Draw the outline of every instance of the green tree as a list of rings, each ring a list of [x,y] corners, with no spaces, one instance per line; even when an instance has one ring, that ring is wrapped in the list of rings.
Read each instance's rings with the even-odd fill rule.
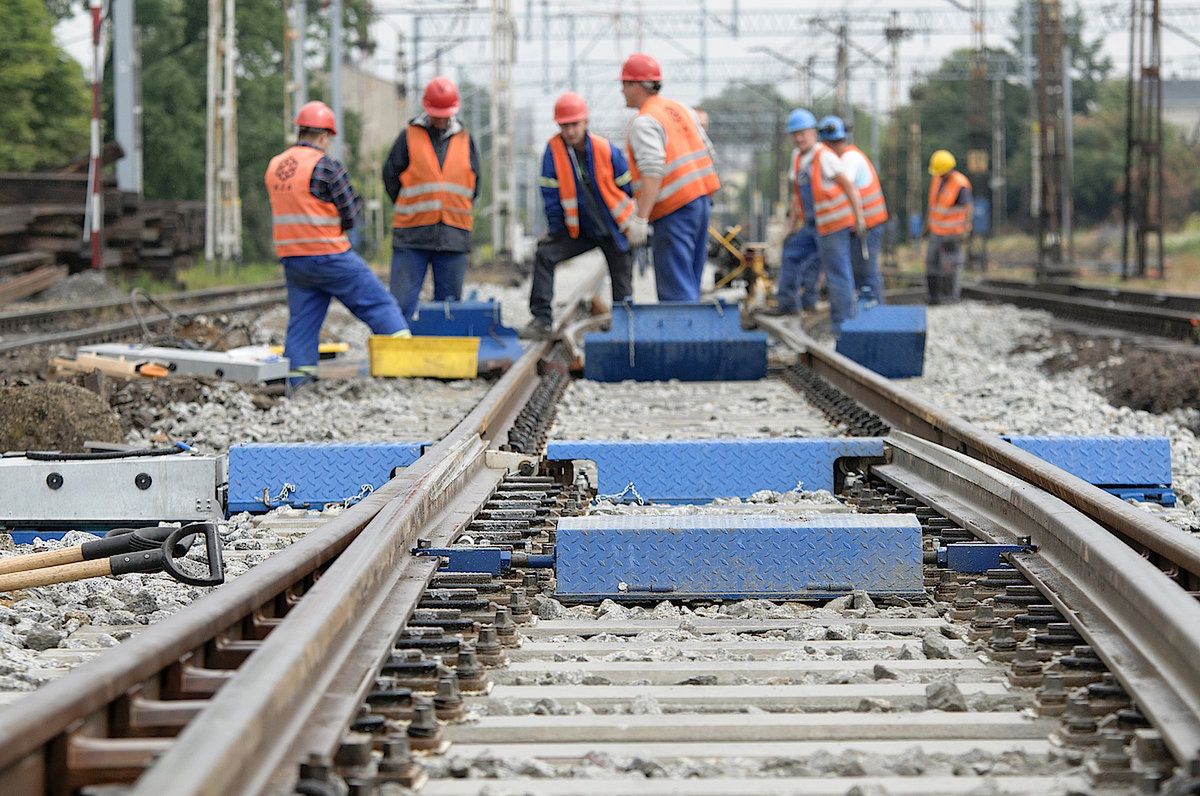
[[[0,98],[0,128],[5,134],[4,146],[0,148],[0,170],[34,170],[66,161],[85,152],[88,144],[88,99],[81,67],[55,44],[53,37],[53,19],[42,0],[0,0],[0,17],[4,22],[0,36]]]

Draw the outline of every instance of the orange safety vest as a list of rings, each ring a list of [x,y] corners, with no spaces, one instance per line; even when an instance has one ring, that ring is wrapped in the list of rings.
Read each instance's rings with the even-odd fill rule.
[[[675,211],[699,197],[710,195],[721,187],[714,165],[695,121],[686,107],[675,101],[653,95],[640,107],[639,114],[651,116],[661,124],[666,134],[665,159],[665,170],[660,190],[649,216],[650,221],[656,220]],[[627,141],[631,173],[635,184],[641,179],[633,152]]]
[[[867,186],[859,189],[861,203],[866,227],[870,229],[885,223],[888,219],[888,213],[878,174],[870,158],[857,147],[853,145],[848,145],[847,150],[854,150],[862,156],[870,171],[871,181]]]
[[[812,190],[817,231],[819,235],[827,235],[854,226],[854,218],[853,207],[848,196],[840,185],[835,182],[827,182],[823,177],[820,162],[822,150],[831,150],[823,144],[817,142],[810,166],[810,185]],[[797,150],[793,162],[792,174],[798,174],[802,155]],[[799,193],[793,179],[794,192]]]
[[[420,125],[409,124],[407,137],[409,165],[400,175],[400,190],[394,203],[393,228],[407,228],[428,226],[440,223],[469,231],[473,228],[472,208],[476,176],[471,167],[469,137],[465,129],[451,136],[444,162],[440,166],[428,131]]]
[[[277,257],[312,256],[342,253],[350,249],[350,244],[342,229],[342,222],[336,205],[313,196],[310,188],[312,173],[325,153],[315,147],[294,145],[270,160],[264,177],[272,212],[274,246]]]
[[[588,133],[592,148],[595,181],[601,197],[620,230],[624,231],[634,211],[634,200],[619,188],[613,171],[610,144],[604,137]],[[560,201],[564,211],[565,224],[571,238],[578,238],[580,231],[579,202],[577,194],[577,179],[572,161],[561,135],[554,135],[548,143],[552,156],[557,181]],[[628,183],[629,175],[621,175]]]
[[[962,189],[971,189],[971,184],[968,178],[960,172],[953,170],[944,175],[931,177],[928,204],[929,209],[928,226],[930,234],[937,236],[959,236],[967,233],[969,206],[955,204]]]

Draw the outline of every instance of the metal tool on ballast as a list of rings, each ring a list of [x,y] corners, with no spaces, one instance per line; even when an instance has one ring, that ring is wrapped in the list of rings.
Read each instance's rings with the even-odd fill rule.
[[[175,525],[162,525],[148,528],[119,528],[109,531],[103,538],[68,547],[0,559],[0,575],[29,571],[78,563],[130,552],[153,549],[161,546],[180,527]],[[185,556],[195,540],[196,534],[194,530],[190,534],[178,538],[172,552],[176,558]],[[184,527],[194,528],[195,523]]]
[[[217,526],[211,523],[196,523],[176,528],[156,545],[153,539],[134,530],[129,540],[120,540],[120,535],[98,541],[117,544],[117,540],[128,542],[133,549],[106,557],[0,575],[0,592],[11,591],[110,575],[116,576],[133,573],[151,573],[164,571],[179,582],[195,586],[215,586],[224,582],[223,556]],[[182,569],[179,564],[185,558],[177,553],[182,549],[185,554],[190,545],[183,542],[187,536],[204,535],[207,560],[207,574],[196,576]],[[140,550],[134,545],[145,545]]]

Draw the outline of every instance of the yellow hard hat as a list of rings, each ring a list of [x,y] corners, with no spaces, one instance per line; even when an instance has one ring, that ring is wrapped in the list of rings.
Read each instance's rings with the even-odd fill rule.
[[[956,167],[956,159],[952,153],[944,149],[933,152],[930,158],[928,170],[931,175],[940,177]]]

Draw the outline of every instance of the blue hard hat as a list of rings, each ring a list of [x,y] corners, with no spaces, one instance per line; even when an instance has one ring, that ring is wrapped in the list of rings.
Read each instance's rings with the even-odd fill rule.
[[[819,140],[823,142],[844,140],[846,137],[846,127],[844,121],[838,116],[832,114],[822,118],[817,125]]]
[[[787,132],[792,133],[803,130],[814,129],[817,125],[815,116],[808,109],[795,109],[790,112],[787,121]]]

